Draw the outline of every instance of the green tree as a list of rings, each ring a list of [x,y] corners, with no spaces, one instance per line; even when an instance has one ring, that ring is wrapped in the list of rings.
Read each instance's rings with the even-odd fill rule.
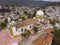
[[[25,20],[25,16],[19,16],[19,19],[22,19],[24,21]]]
[[[1,21],[0,27],[4,29],[6,26],[7,28],[7,24],[2,22]]]
[[[26,37],[26,33],[24,33],[20,34],[24,37]]]
[[[27,15],[28,14],[27,11],[24,11],[24,14]]]
[[[21,34],[23,37],[30,37],[28,36],[32,33],[28,30],[25,31],[25,32]]]
[[[56,20],[54,19],[50,19],[50,24],[52,24],[54,26],[56,24]]]
[[[28,30],[26,30],[26,33],[29,38],[29,35],[32,33]]]
[[[58,29],[54,31],[54,38],[52,42],[52,45],[60,45],[60,29]]]
[[[33,29],[36,34],[38,31],[38,29],[35,25]]]
[[[4,23],[6,23],[7,25],[8,21],[7,18],[6,20],[5,18]]]
[[[34,10],[33,17],[36,17],[36,10]]]

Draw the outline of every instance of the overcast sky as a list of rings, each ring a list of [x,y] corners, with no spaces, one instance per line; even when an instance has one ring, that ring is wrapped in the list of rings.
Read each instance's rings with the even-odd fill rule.
[[[56,2],[60,2],[60,0],[41,0],[44,1],[51,1]],[[42,1],[40,0],[34,0],[37,1]]]
[[[45,1],[58,1],[59,3],[60,0],[42,0]]]

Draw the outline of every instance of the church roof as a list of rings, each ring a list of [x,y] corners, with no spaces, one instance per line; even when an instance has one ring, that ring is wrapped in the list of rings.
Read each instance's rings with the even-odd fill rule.
[[[36,19],[31,19],[21,22],[17,22],[16,26],[17,28],[26,26],[32,24],[36,23],[38,20]]]
[[[37,11],[36,15],[40,15],[40,16],[44,15],[44,12],[42,10],[38,10],[40,11]]]

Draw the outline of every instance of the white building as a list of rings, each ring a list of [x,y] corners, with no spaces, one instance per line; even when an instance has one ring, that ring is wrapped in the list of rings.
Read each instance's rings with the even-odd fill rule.
[[[43,14],[45,13],[41,10],[38,10],[36,14],[36,15],[41,16],[45,15]]]
[[[42,10],[38,10],[36,13],[36,17],[37,17],[39,21],[43,21],[44,16],[44,12]]]
[[[38,20],[36,19],[31,19],[21,22],[17,22],[16,26],[17,30],[18,31],[23,32],[27,30],[31,30],[33,28],[34,24],[38,22]]]
[[[19,43],[15,42],[10,45],[19,45],[17,44]]]
[[[56,23],[55,26],[56,27],[59,29],[60,29],[60,24],[58,23]]]
[[[16,25],[14,21],[12,21],[9,31],[10,30],[12,30],[14,36],[19,35],[25,31],[27,30],[31,30],[36,22],[37,24],[38,22],[38,20],[36,19],[31,19],[21,22],[17,22]],[[9,26],[8,25],[8,27],[9,27]]]

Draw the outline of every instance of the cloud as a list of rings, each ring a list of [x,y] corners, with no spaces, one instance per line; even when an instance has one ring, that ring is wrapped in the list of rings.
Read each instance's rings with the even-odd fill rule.
[[[44,1],[51,1],[56,2],[60,2],[60,0],[41,0]]]
[[[36,1],[49,1],[56,2],[60,2],[60,0],[33,0]]]

